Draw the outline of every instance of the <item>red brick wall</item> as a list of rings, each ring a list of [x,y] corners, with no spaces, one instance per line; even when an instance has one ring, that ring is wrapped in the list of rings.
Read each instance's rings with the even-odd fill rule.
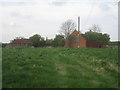
[[[72,34],[73,35],[77,36],[79,34],[77,30],[74,30]]]
[[[74,48],[78,48],[78,47],[82,48],[86,48],[86,40],[82,35],[78,33],[79,32],[75,30],[72,34],[72,35],[77,36],[79,35],[79,41],[78,42],[74,42],[73,45]]]
[[[67,48],[78,48],[80,45],[80,48],[88,48],[86,47],[91,48],[100,48],[98,47],[105,48],[106,47],[106,43],[103,42],[101,45],[96,41],[92,40],[86,40],[80,33],[80,36],[78,37],[80,37],[78,41],[78,39],[76,40],[73,39],[72,43],[70,45],[70,41],[66,39],[65,46]],[[73,38],[77,36],[77,38],[79,34],[78,31],[75,30],[71,35],[74,36],[71,38]]]
[[[70,48],[69,42],[66,38],[64,47],[66,48]]]
[[[78,41],[77,43],[76,41],[72,43],[72,48],[77,48],[78,46]]]
[[[102,42],[104,43],[100,44],[96,41],[92,40],[87,40],[86,43],[86,47],[91,48],[105,48],[106,47],[106,43]]]
[[[79,37],[79,41],[73,40],[70,46],[70,41],[66,40],[65,45],[66,48],[71,48],[69,47],[74,48],[78,48],[78,47],[82,48],[86,48],[86,40],[85,39],[81,34],[79,35],[78,31],[75,30],[71,35],[74,37],[75,36]]]
[[[82,35],[80,35],[79,41],[74,41],[72,44],[73,49],[74,48],[78,48],[78,47],[82,48],[86,48],[86,41]]]
[[[86,42],[86,46],[90,48],[98,48],[99,46],[99,45],[96,41],[88,40]]]
[[[81,34],[80,36],[80,47],[82,48],[86,48],[86,40]]]

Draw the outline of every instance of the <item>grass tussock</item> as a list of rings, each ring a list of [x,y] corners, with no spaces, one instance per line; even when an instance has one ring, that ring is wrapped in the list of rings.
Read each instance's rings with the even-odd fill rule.
[[[117,88],[118,86],[118,50],[116,49],[112,49],[104,48],[106,49],[82,48],[4,48],[2,53],[3,71],[3,88],[54,88]]]

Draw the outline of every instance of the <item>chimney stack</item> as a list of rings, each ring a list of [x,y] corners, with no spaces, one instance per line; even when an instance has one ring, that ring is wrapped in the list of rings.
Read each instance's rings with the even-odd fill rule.
[[[80,32],[80,17],[78,17],[78,32]]]
[[[78,48],[80,48],[80,17],[78,17],[78,33],[79,31],[78,38]]]

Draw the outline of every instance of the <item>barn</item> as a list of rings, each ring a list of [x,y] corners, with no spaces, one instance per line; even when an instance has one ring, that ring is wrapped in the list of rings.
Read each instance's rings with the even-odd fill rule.
[[[76,30],[75,30],[71,33],[70,37],[65,40],[65,46],[63,47],[70,48],[105,48],[106,46],[106,44],[104,42],[102,43],[101,44],[94,40],[86,40],[85,37]]]
[[[21,38],[19,39],[15,39],[11,41],[10,46],[13,47],[31,47],[32,45],[31,41],[29,39]]]

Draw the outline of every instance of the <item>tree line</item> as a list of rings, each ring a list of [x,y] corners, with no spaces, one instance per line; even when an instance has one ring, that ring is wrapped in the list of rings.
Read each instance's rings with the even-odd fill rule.
[[[33,46],[36,47],[46,47],[50,46],[55,47],[63,47],[65,45],[65,41],[68,39],[72,40],[69,38],[71,34],[76,28],[76,23],[72,20],[68,20],[64,22],[63,22],[60,27],[60,34],[56,35],[54,39],[47,39],[46,37],[46,39],[40,35],[38,34],[36,34],[30,37],[29,38],[32,43]],[[82,34],[85,38],[87,40],[94,40],[98,42],[99,43],[103,43],[103,42],[107,44],[110,42],[110,38],[109,34],[105,33],[106,34],[101,33],[101,29],[99,25],[93,25],[93,26],[89,28],[87,32],[84,33],[84,34],[80,32],[80,34]]]
[[[91,27],[87,29],[89,30],[87,32],[86,31],[84,35],[83,33],[79,31],[79,33],[83,35],[84,36],[86,40],[94,40],[98,42],[100,44],[104,43],[108,44],[110,41],[110,35],[106,33],[105,34],[101,33],[101,29],[102,30],[100,26],[95,24]],[[61,33],[64,35],[65,39],[71,42],[72,39],[70,38],[72,38],[71,33],[74,32],[72,31],[76,29],[76,25],[73,20],[68,20],[62,24],[60,28],[61,29]]]
[[[48,38],[44,39],[43,37],[40,36],[42,35],[36,34],[34,35],[29,38],[32,43],[33,46],[36,47],[50,47],[48,46],[57,47],[63,47],[65,43],[65,40],[63,35],[56,35],[54,39],[46,39]]]
[[[71,40],[71,33],[76,29],[76,25],[73,20],[67,20],[67,21],[63,23],[60,27],[60,34],[56,35],[54,39],[47,39],[46,37],[46,40],[38,34],[34,35],[33,36],[29,38],[33,44],[34,47],[44,47],[48,46],[57,47],[63,47],[65,45],[65,41],[68,39],[70,40],[67,40],[71,42],[72,38]],[[94,40],[98,42],[100,44],[104,43],[108,44],[110,42],[110,38],[109,34],[105,33],[106,34],[101,33],[101,29],[99,25],[94,25],[88,29],[90,30],[84,33],[84,34],[80,32],[80,34],[82,34],[85,38],[87,40]]]

